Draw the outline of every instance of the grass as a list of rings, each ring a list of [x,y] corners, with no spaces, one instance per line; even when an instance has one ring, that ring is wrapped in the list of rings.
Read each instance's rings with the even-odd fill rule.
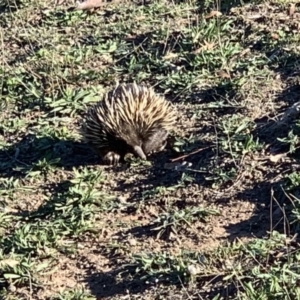
[[[300,217],[299,123],[298,118],[282,123],[279,118],[297,101],[299,92],[299,34],[295,14],[299,14],[299,8],[283,1],[165,1],[110,3],[96,10],[84,11],[69,9],[69,1],[56,6],[45,1],[0,1],[0,40],[1,54],[0,75],[0,294],[3,299],[119,299],[123,297],[136,299],[300,299],[299,280],[299,240],[297,235]],[[132,158],[117,167],[102,166],[101,162],[79,138],[78,129],[86,108],[100,99],[101,95],[117,83],[134,81],[152,86],[178,107],[181,117],[174,133],[174,147],[144,162]],[[223,14],[213,15],[218,10]]]

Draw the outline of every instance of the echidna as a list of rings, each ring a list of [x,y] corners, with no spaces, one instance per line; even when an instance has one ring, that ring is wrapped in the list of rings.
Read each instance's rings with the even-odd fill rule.
[[[126,154],[131,153],[140,158],[146,160],[148,155],[161,151],[166,147],[169,131],[173,129],[177,118],[176,112],[173,106],[161,96],[156,94],[153,89],[133,83],[134,84],[122,84],[118,86],[104,95],[103,99],[93,106],[88,109],[81,131],[83,138],[102,158],[105,164],[117,165],[123,159]]]

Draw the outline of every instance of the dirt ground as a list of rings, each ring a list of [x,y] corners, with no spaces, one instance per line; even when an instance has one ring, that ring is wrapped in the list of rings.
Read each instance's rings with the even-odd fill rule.
[[[138,265],[133,263],[133,257],[146,253],[182,257],[186,251],[199,257],[236,242],[244,244],[254,239],[266,237],[274,229],[283,232],[281,206],[284,200],[282,186],[286,174],[299,168],[288,154],[288,146],[277,139],[287,137],[290,127],[276,126],[280,116],[296,101],[299,93],[299,38],[295,33],[299,28],[298,8],[271,2],[220,7],[224,36],[220,33],[220,44],[212,37],[215,32],[207,30],[203,43],[194,51],[211,53],[202,64],[185,66],[185,61],[193,60],[185,53],[179,60],[178,44],[174,43],[174,56],[160,83],[155,86],[156,91],[161,92],[178,107],[180,114],[178,125],[173,135],[181,142],[179,151],[173,146],[153,156],[146,162],[132,160],[116,167],[104,166],[99,159],[88,147],[75,139],[82,113],[74,114],[66,109],[76,104],[68,104],[59,113],[49,116],[42,106],[22,102],[2,110],[1,169],[1,194],[6,204],[5,211],[11,218],[4,227],[1,245],[8,256],[14,248],[16,254],[47,264],[46,271],[36,274],[36,282],[17,285],[12,283],[5,299],[212,299],[212,294],[221,293],[224,299],[231,299],[233,287],[222,287],[222,281],[208,271],[198,281],[187,284],[163,276],[142,277],[143,272],[136,272]],[[40,26],[45,39],[51,38],[51,32],[46,32],[49,24],[51,29],[60,33],[59,23],[69,22],[62,42],[68,45],[74,25],[78,31],[75,40],[84,37],[92,40],[91,32],[98,36],[98,18],[114,25],[124,18],[122,27],[136,9],[110,6],[87,12],[87,16],[68,15],[68,20],[57,21],[68,5],[62,3],[62,8],[37,11],[27,24]],[[84,213],[91,222],[88,231],[74,225],[81,216],[71,204],[74,196],[71,191],[74,178],[86,169],[91,173],[101,170],[103,178],[95,181],[93,188],[112,198]],[[114,76],[127,79],[133,76],[127,65],[121,71],[121,64],[130,60],[125,50],[112,62],[98,49],[94,58],[85,65],[86,71],[96,69],[101,75],[99,94],[113,84]],[[35,59],[41,64],[46,62],[27,53],[20,33],[14,41],[12,28],[10,39],[4,39],[3,48],[13,49],[17,54],[3,50],[3,58],[11,68],[23,68],[14,60],[24,61],[23,69],[35,72]],[[152,25],[141,25],[125,33],[117,28],[115,34],[126,35],[130,50],[145,47],[145,54],[149,45],[143,44],[148,34],[166,47],[167,42],[159,40],[159,23],[155,23],[151,32]],[[195,31],[193,37],[196,41],[195,16],[179,16],[184,9],[177,3],[172,3],[172,10],[161,13],[155,5],[146,11],[144,18],[157,14],[164,18],[163,23],[178,24],[179,29],[191,25]],[[26,234],[19,238],[17,230],[33,225],[47,230],[47,237],[40,233],[27,238]],[[192,218],[192,209],[203,209],[205,216],[176,223],[175,214],[187,210],[187,218]],[[48,79],[43,85],[45,96],[39,98],[47,100],[47,92],[58,89],[53,75],[53,85],[40,68],[39,82]],[[83,75],[77,80],[81,88],[98,89],[98,77],[91,83]],[[217,12],[213,3],[209,9],[193,1],[189,9],[191,13],[208,11]],[[82,288],[88,295],[53,298],[59,293]],[[180,71],[177,85],[181,90],[177,93],[173,92],[172,80],[168,76],[175,70]],[[82,52],[70,55],[69,61],[62,61],[67,69],[73,62],[73,57],[84,56],[88,50],[82,46]],[[203,70],[190,82],[184,74],[194,70]],[[9,177],[26,189],[7,188]],[[164,227],[163,216],[168,216],[175,223]],[[161,55],[154,56],[153,64],[167,59]],[[59,132],[63,138],[54,138],[50,127]],[[174,38],[185,40],[174,30],[169,29]],[[154,85],[158,82],[152,74],[147,83]],[[44,158],[48,160],[43,168],[36,163]],[[21,91],[8,92],[8,87],[4,94],[17,96]],[[68,193],[69,200],[63,205],[63,193]],[[218,18],[206,13],[208,29],[209,20]],[[50,149],[55,155],[50,158],[44,154]],[[68,211],[68,218],[62,218],[62,228],[58,220]],[[174,163],[182,169],[177,170],[167,163]],[[37,94],[42,88],[35,81]],[[101,69],[116,73],[101,74]],[[143,64],[146,58],[140,56],[138,61]],[[59,156],[60,163],[50,162]],[[49,239],[49,229],[53,227],[53,234]],[[135,44],[128,41],[138,36]],[[107,28],[103,28],[103,41],[105,37]],[[137,73],[145,77],[142,68]],[[89,17],[94,23],[88,27]],[[102,199],[102,193],[93,199]],[[146,271],[147,261],[142,261]],[[29,44],[34,47],[34,40]]]

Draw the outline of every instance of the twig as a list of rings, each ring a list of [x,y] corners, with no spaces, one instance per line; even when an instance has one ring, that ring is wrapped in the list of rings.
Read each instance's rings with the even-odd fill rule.
[[[109,2],[102,0],[87,0],[83,2],[80,2],[82,3],[77,2],[77,6],[76,9],[86,10],[88,9],[97,8],[105,5],[111,3],[117,3],[122,1],[120,0],[113,0]]]
[[[194,151],[185,155],[169,160],[172,162],[179,161],[177,160],[183,159],[190,156],[195,154],[201,151],[210,148],[208,147],[204,147],[206,148],[201,148]]]

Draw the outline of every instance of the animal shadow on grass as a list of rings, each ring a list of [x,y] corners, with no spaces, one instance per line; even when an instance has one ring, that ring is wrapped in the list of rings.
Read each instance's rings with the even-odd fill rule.
[[[159,271],[152,275],[142,270],[144,266],[139,263],[134,263],[115,268],[111,271],[107,272],[94,272],[88,271],[88,275],[86,276],[86,280],[93,295],[100,299],[108,297],[119,297],[127,295],[140,295],[140,296],[150,293],[154,299],[158,294],[167,298],[164,299],[185,299],[182,297],[189,295],[189,299],[199,299],[199,294],[203,297],[210,297],[209,299],[219,294],[223,296],[231,296],[236,294],[237,289],[234,283],[224,286],[223,276],[203,276],[190,286],[186,281],[186,274],[179,270],[174,269],[174,270],[167,272]],[[207,288],[208,281],[211,289]],[[181,289],[184,284],[185,288]]]
[[[129,169],[133,176],[139,175],[136,180],[122,180],[116,189],[118,191],[131,191],[131,202],[146,201],[146,194],[153,194],[157,193],[152,189],[161,188],[168,189],[179,185],[183,187],[189,184],[189,180],[185,181],[183,177],[184,174],[191,175],[198,184],[205,184],[204,173],[200,172],[198,174],[197,170],[190,169],[186,165],[186,163],[192,163],[192,166],[200,165],[203,169],[209,164],[214,154],[210,147],[204,147],[201,140],[191,144],[190,152],[201,150],[197,156],[197,154],[189,156],[189,152],[177,153],[168,148],[165,152],[158,153],[150,158],[149,159],[152,163],[151,167],[135,168]]]
[[[283,211],[281,210],[285,203],[287,203],[285,195],[282,190],[283,180],[279,180],[278,182],[272,182],[278,175],[278,170],[274,170],[268,174],[268,178],[265,178],[264,182],[252,183],[250,187],[245,187],[243,191],[237,193],[235,197],[241,200],[251,203],[255,203],[255,209],[251,217],[236,224],[231,224],[224,227],[229,234],[228,241],[234,241],[238,236],[239,238],[246,237],[251,237],[261,238],[273,230],[284,232],[288,223]],[[225,197],[221,200],[225,202],[230,201],[230,199]]]
[[[288,234],[293,234],[294,229],[298,226],[290,226],[292,215],[290,210],[291,202],[285,191],[287,181],[284,177],[300,169],[297,163],[292,165],[288,160],[278,158],[278,162],[272,163],[269,157],[286,156],[296,160],[300,153],[299,149],[292,153],[289,153],[291,145],[280,140],[288,137],[289,133],[293,130],[295,135],[300,135],[299,127],[295,126],[297,119],[288,118],[283,122],[279,120],[264,118],[256,120],[258,126],[252,133],[255,139],[259,139],[259,141],[267,146],[265,150],[266,154],[264,168],[268,168],[263,182],[256,182],[250,187],[246,187],[243,191],[238,193],[238,197],[247,201],[253,201],[257,204],[256,213],[248,220],[251,232],[257,229],[262,229],[262,224],[265,224],[269,231],[274,230]],[[280,75],[281,79],[285,84],[285,89],[280,92],[274,99],[273,103],[283,102],[287,104],[276,112],[283,116],[293,105],[299,101],[298,96],[300,92],[300,73],[299,69],[300,63],[300,56],[289,52],[282,54],[276,67],[271,67]],[[236,225],[228,226],[227,230],[233,233],[238,231],[244,225],[240,223]],[[299,193],[292,191],[295,197],[299,198]]]
[[[86,144],[71,140],[62,140],[57,138],[47,137],[37,137],[33,134],[26,134],[20,141],[5,149],[0,150],[0,170],[3,177],[7,177],[14,176],[20,178],[24,178],[30,171],[41,171],[41,175],[47,168],[56,167],[62,167],[66,170],[72,170],[72,168],[84,165],[93,165],[99,163],[98,159]]]
[[[136,266],[128,266],[114,269],[113,271],[107,272],[92,273],[87,276],[86,280],[91,290],[93,295],[100,299],[104,297],[120,296],[130,294],[142,294],[149,289],[149,284],[146,284],[145,281],[140,278],[142,274],[136,274]]]
[[[251,234],[260,237],[265,235],[268,230],[275,229],[283,233],[286,230],[288,221],[284,212],[280,211],[284,205],[290,203],[283,190],[285,185],[284,174],[288,174],[292,172],[290,164],[278,162],[277,164],[272,164],[269,157],[289,152],[290,144],[281,141],[278,139],[287,138],[293,128],[294,134],[299,135],[299,127],[295,126],[295,122],[287,118],[287,122],[282,123],[270,118],[265,117],[255,120],[257,127],[251,132],[254,140],[258,140],[268,146],[264,150],[266,153],[263,165],[265,175],[263,181],[256,182],[250,179],[246,182],[242,179],[239,185],[244,190],[237,192],[231,191],[230,196],[224,193],[220,202],[228,203],[232,199],[232,195],[237,198],[251,203],[255,203],[256,207],[255,211],[250,218],[237,224],[227,226],[226,229],[230,235],[229,240],[234,240],[237,236],[242,237]],[[285,85],[285,89],[279,93],[277,95],[272,102],[275,107],[281,105],[279,109],[276,113],[285,113],[291,106],[299,101],[298,97],[300,90],[300,55],[282,49],[272,50],[277,53],[276,63],[270,61],[269,68],[280,75],[280,79]],[[203,102],[213,104],[219,99],[229,99],[238,100],[239,94],[237,89],[230,83],[222,85],[198,94],[203,100]],[[238,108],[217,108],[216,115],[222,117],[223,114],[238,112]],[[292,154],[295,159],[299,156],[300,151],[297,150]],[[296,165],[292,167],[294,171],[299,170]],[[282,102],[286,103],[285,107],[282,107]]]
[[[51,216],[57,211],[57,207],[61,207],[65,205],[67,199],[65,194],[69,189],[72,185],[68,180],[57,183],[46,184],[42,189],[51,193],[51,197],[47,201],[42,203],[36,210],[30,211],[23,210],[19,212],[15,213],[16,216],[21,217],[28,222],[35,222],[38,220],[47,220]]]
[[[183,278],[176,272],[167,275],[157,273],[156,276],[160,277],[159,284],[155,283],[155,278],[147,277],[147,279],[141,279],[142,276],[147,276],[146,274],[136,273],[135,271],[138,266],[134,266],[132,267],[122,268],[116,269],[113,271],[105,273],[92,274],[86,278],[88,282],[93,295],[94,295],[99,299],[110,297],[130,295],[135,295],[139,294],[141,296],[148,292],[148,293],[154,294],[166,297],[165,299],[184,299],[183,296],[185,296],[186,290],[182,290],[182,284]],[[224,296],[233,295],[235,289],[233,285],[224,287],[221,286],[222,278],[214,276],[214,278],[208,276],[197,283],[197,290],[194,297],[188,299],[199,299],[199,294],[203,297],[212,297],[221,294]],[[201,288],[208,282],[206,281],[210,281],[211,285],[218,283],[219,287],[214,287],[211,292],[201,292]],[[193,296],[193,291],[189,291],[189,296]],[[153,290],[155,287],[156,293]],[[176,293],[176,298],[174,293]]]
[[[101,299],[101,297],[108,297],[110,296],[126,294],[126,290],[127,290],[130,283],[130,281],[128,281],[124,280],[119,283],[118,284],[116,279],[120,272],[122,274],[121,278],[125,272],[130,273],[130,271],[128,270],[121,269],[105,273],[90,274],[86,279],[88,283],[93,295],[94,295],[98,298]]]
[[[284,143],[278,139],[286,138],[291,130],[295,130],[296,134],[299,134],[299,130],[294,126],[296,121],[295,116],[299,117],[298,108],[293,110],[289,117],[285,118],[283,123],[281,118],[287,113],[291,112],[290,108],[299,101],[300,85],[300,57],[298,54],[291,52],[285,52],[284,50],[280,50],[280,54],[276,54],[278,55],[276,66],[271,65],[270,68],[280,75],[280,79],[285,85],[285,89],[277,94],[273,102],[275,104],[284,102],[286,105],[281,105],[277,114],[271,119],[263,117],[264,118],[256,120],[258,127],[253,133],[254,137],[269,145],[267,150],[273,155],[286,152],[290,149],[288,143]]]

